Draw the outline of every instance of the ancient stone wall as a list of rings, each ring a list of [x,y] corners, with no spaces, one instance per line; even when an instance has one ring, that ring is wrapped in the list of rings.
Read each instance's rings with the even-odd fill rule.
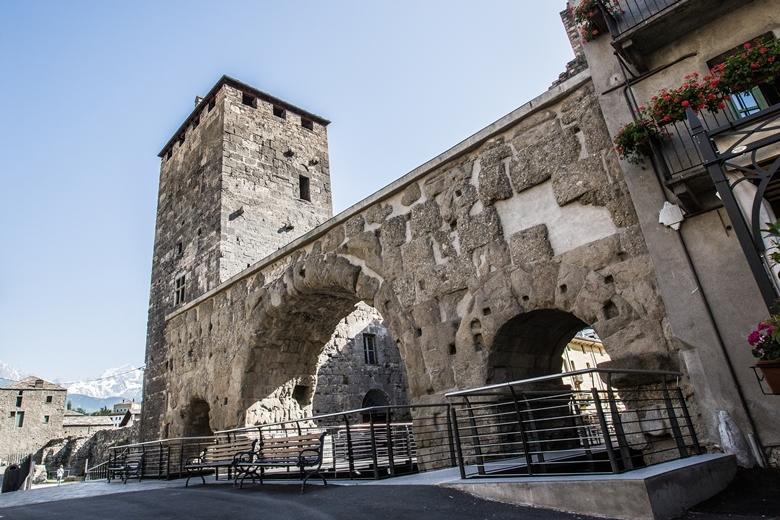
[[[52,439],[34,454],[34,460],[39,464],[44,464],[51,472],[61,464],[70,470],[70,475],[79,476],[83,475],[87,464],[91,467],[109,460],[110,447],[138,442],[139,436],[139,423],[129,427],[99,431],[89,436],[76,436]]]
[[[199,104],[197,128],[188,125],[181,136],[163,156],[161,163],[147,330],[146,369],[144,374],[145,408],[142,414],[147,415],[147,407],[151,412],[164,406],[164,382],[160,378],[166,369],[163,342],[163,330],[165,326],[165,315],[175,307],[175,278],[185,276],[184,292],[185,302],[220,284],[219,271],[221,228],[221,212],[220,208],[223,120],[223,93],[217,92],[213,101]]]
[[[161,167],[147,337],[144,419],[157,424],[166,405],[164,373],[176,370],[173,359],[166,351],[163,336],[165,316],[178,306],[194,299],[329,218],[332,214],[325,120],[312,116],[228,78],[223,78],[201,102],[161,154]],[[182,302],[176,298],[176,280],[184,276]],[[305,177],[309,194],[301,192],[300,184]]]
[[[339,216],[291,245],[284,253],[269,257],[209,294],[169,316],[164,333],[168,358],[157,363],[176,367],[161,378],[169,397],[161,421],[144,423],[148,438],[167,430],[172,436],[184,430],[182,411],[193,398],[209,402],[212,430],[244,424],[246,410],[257,402],[312,382],[320,353],[339,322],[361,301],[378,309],[399,346],[413,403],[442,401],[445,391],[484,384],[491,370],[490,361],[496,333],[507,321],[535,310],[555,310],[572,317],[571,323],[592,325],[602,339],[614,365],[665,369],[677,362],[664,335],[665,313],[655,287],[655,275],[587,72],[551,90],[397,182],[347,214]]]
[[[310,120],[311,130],[301,124],[305,117],[290,110],[283,110],[284,117],[274,116],[274,104],[255,97],[253,106],[242,103],[242,91],[228,85],[224,87],[224,154],[221,202],[223,224],[221,242],[220,279],[225,280],[323,222],[332,216],[328,150],[326,129],[322,124]],[[309,201],[300,197],[300,179],[303,175],[309,182]]]
[[[361,408],[368,392],[379,390],[387,400],[387,404],[402,405],[408,404],[406,373],[395,341],[386,327],[380,314],[373,308],[360,302],[356,309],[338,324],[331,339],[325,346],[318,360],[316,385],[312,402],[312,412],[317,415],[353,409]],[[376,355],[376,364],[367,363],[365,356],[364,334],[372,334]]]
[[[33,453],[51,439],[62,435],[66,395],[65,389],[4,388],[0,390],[0,461],[11,455]],[[21,427],[17,426],[18,413],[24,413],[24,419]],[[21,405],[17,407],[17,400],[21,396]],[[47,397],[51,397],[51,402],[47,402]]]

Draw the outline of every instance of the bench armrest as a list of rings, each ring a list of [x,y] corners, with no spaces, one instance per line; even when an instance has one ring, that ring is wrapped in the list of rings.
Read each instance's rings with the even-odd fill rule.
[[[306,461],[307,456],[304,454],[309,453],[313,454],[312,458],[316,458],[310,465],[316,464],[321,461],[321,449],[308,448],[300,451],[298,456],[299,460],[299,464],[303,465]]]
[[[257,457],[257,453],[254,451],[247,451],[243,452],[239,452],[233,455],[233,464],[242,463],[249,463],[254,461]]]

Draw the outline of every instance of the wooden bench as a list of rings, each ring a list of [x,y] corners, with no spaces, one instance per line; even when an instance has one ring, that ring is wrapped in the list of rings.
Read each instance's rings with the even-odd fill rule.
[[[215,480],[219,480],[219,472],[220,468],[226,468],[228,471],[228,479],[232,479],[232,472],[236,456],[241,453],[254,452],[257,440],[244,436],[234,436],[216,440],[215,444],[207,446],[198,456],[188,459],[184,466],[187,476],[185,487],[188,486],[190,478],[198,476],[202,479],[204,485],[206,482],[202,472],[214,469],[215,474]]]
[[[143,469],[143,452],[137,453],[129,453],[125,451],[109,461],[107,468],[107,480],[109,484],[113,478],[119,478],[125,485],[130,477],[136,477],[140,481],[142,477]]]
[[[323,432],[290,436],[268,437],[262,438],[256,450],[238,455],[234,464],[235,474],[234,485],[240,478],[242,488],[245,479],[251,478],[254,484],[255,479],[259,479],[262,485],[266,468],[298,468],[302,479],[301,490],[302,493],[309,478],[316,475],[327,485],[327,481],[320,472],[323,459],[324,440],[327,433]]]

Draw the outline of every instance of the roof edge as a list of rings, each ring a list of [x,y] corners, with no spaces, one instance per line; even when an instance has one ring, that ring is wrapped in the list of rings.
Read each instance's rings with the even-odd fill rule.
[[[229,85],[243,91],[246,91],[265,101],[281,106],[286,109],[306,117],[324,126],[328,126],[332,122],[320,116],[305,110],[293,104],[276,97],[240,81],[227,75],[223,75],[195,107],[191,113],[177,129],[159,152],[158,157],[162,158],[167,150],[172,146],[179,136],[190,124],[193,119],[200,111],[202,106],[213,98],[222,86]]]

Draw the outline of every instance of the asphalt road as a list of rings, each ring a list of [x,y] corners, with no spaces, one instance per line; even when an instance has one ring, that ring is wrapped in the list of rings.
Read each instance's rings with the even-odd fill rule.
[[[224,518],[318,520],[342,519],[401,520],[405,519],[454,520],[583,519],[587,517],[485,501],[457,491],[431,486],[309,486],[302,495],[298,486],[265,484],[242,489],[213,485],[150,490],[44,503],[11,508],[0,509],[0,518],[4,520],[47,519],[94,519],[131,520],[144,519],[163,520],[180,518],[218,520]]]

